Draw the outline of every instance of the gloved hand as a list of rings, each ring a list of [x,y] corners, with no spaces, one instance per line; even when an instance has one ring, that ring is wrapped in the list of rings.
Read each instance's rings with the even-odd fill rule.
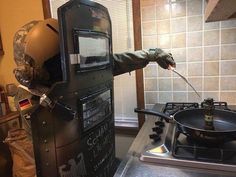
[[[171,54],[169,52],[169,54],[163,51],[162,49],[157,48],[155,49],[149,49],[149,53],[148,57],[149,61],[154,61],[158,63],[160,67],[162,67],[164,69],[171,69],[171,67],[174,67],[175,69],[176,64]]]

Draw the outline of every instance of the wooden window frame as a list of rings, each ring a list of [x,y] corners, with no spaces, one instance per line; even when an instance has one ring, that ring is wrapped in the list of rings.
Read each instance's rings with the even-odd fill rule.
[[[133,19],[134,39],[134,49],[136,50],[140,50],[142,49],[142,45],[141,26],[141,15],[140,4],[140,0],[132,0],[133,12]],[[140,69],[135,71],[136,75],[136,91],[137,107],[139,108],[143,108],[145,107],[144,96],[144,88],[143,73],[143,69]],[[49,0],[42,0],[43,10],[45,20],[47,18],[51,18],[50,4]],[[144,114],[138,114],[138,119],[139,129],[140,129],[145,121],[145,117]],[[124,131],[124,129],[128,130],[125,132],[137,132],[137,128],[131,128],[117,127],[117,130]]]

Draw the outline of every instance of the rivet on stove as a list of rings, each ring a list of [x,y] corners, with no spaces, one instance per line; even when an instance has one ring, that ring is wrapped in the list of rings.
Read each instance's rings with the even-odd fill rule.
[[[48,142],[45,138],[44,143],[46,144]]]
[[[45,121],[43,121],[42,124],[44,126],[48,123]]]

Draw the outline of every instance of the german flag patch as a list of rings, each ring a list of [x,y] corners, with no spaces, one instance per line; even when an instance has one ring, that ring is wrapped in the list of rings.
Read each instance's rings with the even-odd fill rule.
[[[20,100],[19,103],[20,110],[22,111],[31,107],[32,105],[29,99],[28,98],[26,99]]]

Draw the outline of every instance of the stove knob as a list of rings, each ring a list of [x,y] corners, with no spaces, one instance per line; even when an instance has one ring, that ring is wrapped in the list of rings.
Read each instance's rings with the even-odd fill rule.
[[[155,121],[155,125],[160,127],[164,127],[165,125],[165,123],[161,121],[157,121],[156,123]]]
[[[157,133],[157,134],[161,134],[163,132],[163,128],[158,126],[159,127],[155,127],[151,129]]]
[[[160,141],[161,139],[160,135],[155,134],[151,134],[150,136],[149,134],[150,139],[153,139],[154,142]]]

